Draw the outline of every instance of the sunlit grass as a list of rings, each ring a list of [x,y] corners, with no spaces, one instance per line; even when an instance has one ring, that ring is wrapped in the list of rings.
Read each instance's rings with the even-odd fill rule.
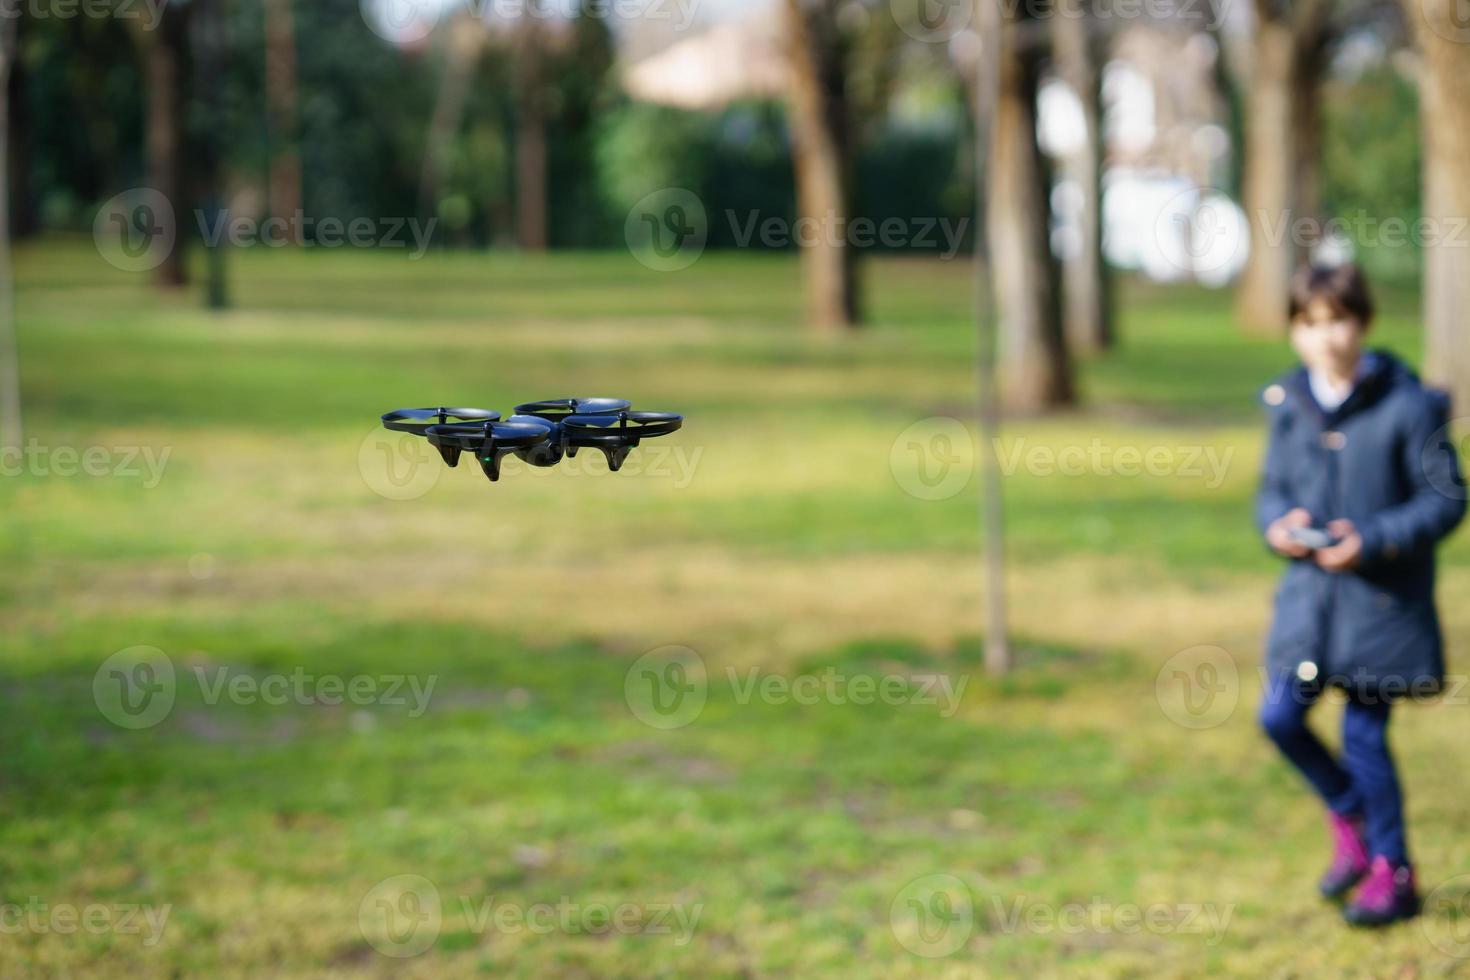
[[[0,932],[0,976],[570,976],[1332,974],[1388,961],[1431,973],[1455,965],[1431,940],[1455,924],[1444,916],[1376,938],[1346,933],[1310,890],[1325,848],[1315,808],[1254,731],[1255,669],[1275,566],[1250,532],[1249,503],[1261,447],[1255,391],[1290,360],[1282,344],[1237,336],[1221,293],[1128,285],[1118,353],[1082,367],[1087,406],[1052,418],[1011,420],[1003,436],[1012,616],[1020,668],[1004,682],[985,678],[974,444],[933,443],[947,416],[968,425],[974,403],[969,270],[957,262],[870,262],[873,326],[849,341],[814,338],[800,329],[797,267],[790,257],[709,254],[684,274],[654,274],[625,256],[379,255],[248,251],[231,256],[235,309],[210,316],[192,293],[166,297],[101,263],[84,241],[22,248],[18,300],[28,427],[45,461],[0,481],[1,745],[0,902],[169,904],[172,915],[156,947],[126,933]],[[512,463],[500,484],[432,460],[410,500],[385,498],[376,417],[388,408],[439,403],[492,407],[577,394],[619,395],[689,416],[682,432],[640,449],[616,477],[594,456],[546,473]],[[1468,870],[1463,711],[1446,706],[1407,710],[1395,727],[1426,886]],[[524,907],[562,899],[701,909],[687,944],[667,936],[483,930],[472,914],[484,898]],[[1007,930],[997,911],[1016,899],[1051,907],[1091,901],[1211,905],[1232,914],[1225,933]],[[930,705],[742,701],[732,680],[754,668],[771,677],[946,678],[964,690],[950,716]],[[211,702],[200,678],[291,676],[433,679],[429,705]],[[139,644],[164,650],[179,672],[178,702],[162,724],[135,732],[111,724],[93,700],[93,677],[106,656]],[[1157,671],[1176,650],[1222,646],[1240,668],[1239,704],[1224,724],[1197,732],[1175,725],[1154,695]],[[359,907],[376,883],[401,874],[429,878],[446,902],[433,951],[403,961],[376,953],[359,928]],[[689,726],[665,731],[640,723],[624,698],[630,663],[668,644],[695,649],[711,677],[707,706]],[[973,934],[946,959],[913,955],[890,925],[891,907],[911,880],[955,875],[974,893]],[[1470,631],[1464,544],[1451,545],[1442,593],[1452,650]],[[1390,294],[1381,340],[1416,357],[1410,300]],[[57,447],[107,449],[109,476],[58,473]],[[920,463],[961,473],[948,496],[924,500]]]

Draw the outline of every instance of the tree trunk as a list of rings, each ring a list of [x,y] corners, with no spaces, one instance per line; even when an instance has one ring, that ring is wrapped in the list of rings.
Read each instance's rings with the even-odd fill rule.
[[[974,258],[974,282],[977,329],[977,414],[980,432],[982,561],[985,580],[984,600],[985,624],[984,662],[988,674],[1000,677],[1010,671],[1013,659],[1009,641],[1005,557],[1003,473],[998,453],[1001,423],[997,378],[998,327],[996,317],[994,267],[986,233],[977,233]],[[998,57],[1001,29],[1000,0],[976,0],[976,19],[981,48],[972,84],[968,85],[975,122],[974,154],[976,226],[986,228],[988,161],[993,144],[991,140],[999,82]]]
[[[1275,335],[1285,331],[1288,284],[1295,264],[1308,257],[1314,237],[1296,225],[1301,217],[1316,217],[1320,140],[1319,86],[1326,59],[1328,0],[1293,0],[1284,11],[1268,0],[1258,0],[1254,6],[1253,59],[1247,96],[1242,197],[1250,230],[1250,250],[1236,294],[1236,319],[1246,331]]]
[[[39,214],[31,181],[33,162],[33,138],[31,134],[28,83],[23,64],[14,53],[9,68],[9,123],[7,163],[9,170],[9,199],[11,230],[13,238],[31,237],[40,229]],[[21,25],[17,20],[11,51],[18,54],[21,44],[20,37]]]
[[[1284,331],[1289,282],[1295,258],[1290,232],[1293,210],[1292,181],[1299,175],[1294,150],[1293,120],[1294,40],[1288,25],[1277,20],[1257,23],[1254,38],[1254,60],[1247,97],[1245,154],[1243,180],[1243,203],[1250,229],[1249,252],[1236,295],[1237,322],[1248,331],[1270,334]]]
[[[1293,265],[1306,264],[1312,260],[1313,247],[1319,244],[1322,228],[1320,177],[1321,167],[1322,120],[1320,88],[1325,66],[1326,51],[1321,39],[1303,39],[1294,68],[1292,119],[1295,213],[1298,223],[1311,222],[1305,229],[1311,233],[1294,236],[1292,252]]]
[[[1420,70],[1420,109],[1423,138],[1423,213],[1444,242],[1424,249],[1423,310],[1425,325],[1425,374],[1428,380],[1451,391],[1456,411],[1465,412],[1470,403],[1470,335],[1463,323],[1470,306],[1470,249],[1467,245],[1466,219],[1470,212],[1470,49],[1464,42],[1463,18],[1457,18],[1456,0],[1405,0],[1406,17],[1414,24],[1422,59]]]
[[[145,142],[150,186],[169,201],[175,215],[176,229],[174,246],[155,271],[155,282],[167,288],[180,287],[187,283],[186,248],[188,237],[187,219],[190,209],[183,178],[184,134],[184,74],[187,57],[188,34],[186,20],[190,7],[170,4],[164,7],[158,28],[149,30],[141,26],[142,20],[129,20],[142,57],[146,92],[145,111]]]
[[[1100,81],[1084,0],[1061,0],[1053,20],[1053,42],[1059,73],[1081,102],[1086,130],[1082,150],[1067,163],[1071,176],[1082,192],[1082,205],[1079,217],[1080,252],[1063,265],[1064,288],[1063,293],[1065,333],[1069,345],[1075,352],[1094,353],[1111,347],[1114,341],[1110,293],[1102,247],[1101,191],[1103,144],[1101,132]]]
[[[270,155],[268,189],[271,216],[285,221],[294,235],[301,225],[294,220],[302,208],[302,170],[299,141],[297,65],[292,0],[265,0],[265,83],[268,114]]]
[[[14,316],[14,281],[10,250],[10,213],[6,194],[0,191],[0,452],[8,451],[21,452],[23,440],[17,339]],[[10,76],[15,58],[19,0],[0,0],[0,94],[8,93]],[[10,127],[9,98],[0,98],[0,189],[7,188]]]
[[[515,151],[518,246],[523,250],[537,252],[545,251],[548,245],[547,182],[547,129],[545,59],[546,38],[539,11],[532,9],[523,14],[518,41],[516,146]]]
[[[1074,399],[1071,366],[1061,323],[1056,264],[1049,248],[1050,216],[1048,181],[1036,138],[1035,109],[1040,70],[1038,52],[1023,47],[1020,26],[1012,13],[1001,30],[998,89],[991,135],[988,213],[989,254],[992,258],[1001,325],[999,360],[1002,400],[1013,411],[1032,412],[1071,403]]]
[[[846,97],[845,60],[830,0],[820,0],[810,5],[800,0],[785,0],[785,11],[791,73],[788,113],[799,218],[803,230],[799,239],[809,325],[822,330],[851,329],[860,321],[856,280],[856,253],[846,234],[853,201],[853,190],[849,111]]]

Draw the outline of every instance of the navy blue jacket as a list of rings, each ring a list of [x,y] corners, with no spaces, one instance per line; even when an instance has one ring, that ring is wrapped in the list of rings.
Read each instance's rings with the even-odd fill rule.
[[[1306,508],[1319,528],[1335,518],[1351,519],[1364,540],[1361,565],[1343,573],[1327,573],[1309,558],[1291,560],[1278,588],[1267,650],[1268,667],[1296,672],[1300,677],[1385,696],[1434,690],[1444,676],[1443,644],[1434,600],[1435,544],[1458,525],[1466,510],[1466,488],[1447,426],[1448,397],[1422,385],[1414,373],[1386,351],[1365,353],[1365,370],[1350,398],[1334,411],[1324,411],[1312,396],[1306,370],[1300,367],[1274,382],[1261,393],[1270,415],[1269,443],[1255,509],[1260,531],[1295,507]]]

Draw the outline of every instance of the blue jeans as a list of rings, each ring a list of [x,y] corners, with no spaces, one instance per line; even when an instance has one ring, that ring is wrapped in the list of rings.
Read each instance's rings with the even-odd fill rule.
[[[1290,673],[1276,673],[1268,679],[1259,719],[1264,730],[1334,812],[1341,815],[1363,817],[1370,856],[1383,855],[1396,865],[1408,862],[1401,790],[1387,740],[1390,705],[1385,698],[1365,699],[1350,695],[1344,711],[1341,760],[1335,759],[1305,724],[1307,712],[1320,696],[1320,687],[1300,682]]]

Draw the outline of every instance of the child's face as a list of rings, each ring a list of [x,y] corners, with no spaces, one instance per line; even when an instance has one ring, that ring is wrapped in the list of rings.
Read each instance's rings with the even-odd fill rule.
[[[1293,347],[1307,369],[1335,374],[1349,374],[1355,369],[1362,352],[1365,325],[1354,316],[1337,312],[1327,300],[1318,298],[1313,300],[1304,312],[1293,319],[1291,326],[1291,339]]]

